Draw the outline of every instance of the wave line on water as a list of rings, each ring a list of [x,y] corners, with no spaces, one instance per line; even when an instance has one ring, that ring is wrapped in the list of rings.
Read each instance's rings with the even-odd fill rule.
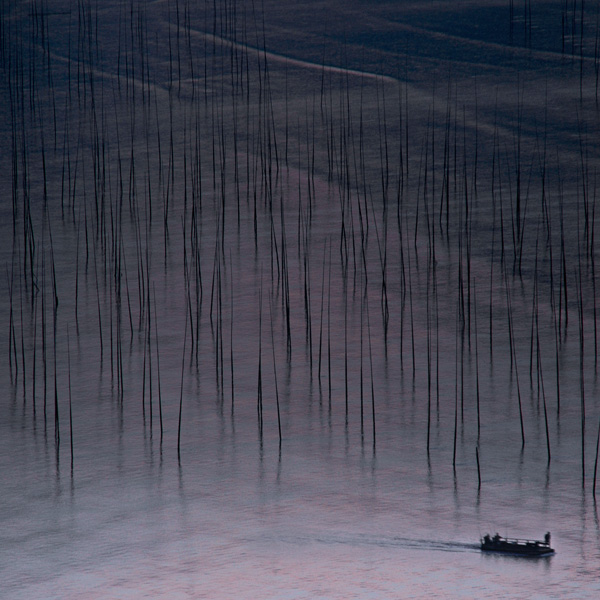
[[[374,79],[381,82],[384,81],[397,84],[401,81],[399,78],[372,72],[336,66],[323,63],[318,63],[303,59],[293,57],[248,44],[229,39],[225,37],[192,28],[189,33],[194,34],[214,43],[218,43],[226,47],[230,47],[250,53],[255,54],[275,62],[285,63],[289,65],[301,68],[353,76],[370,79]]]

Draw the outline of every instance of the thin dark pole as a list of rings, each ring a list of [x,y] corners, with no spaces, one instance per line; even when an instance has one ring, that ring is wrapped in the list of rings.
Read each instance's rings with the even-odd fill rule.
[[[68,383],[69,405],[69,415],[70,437],[71,468],[71,473],[73,473],[74,461],[74,452],[73,431],[72,408],[71,380],[71,370],[70,351],[70,347],[69,328],[67,323],[67,346],[68,368]]]
[[[184,368],[185,364],[186,344],[187,338],[188,316],[188,311],[186,307],[186,321],[184,331],[184,341],[182,357],[181,377],[180,394],[179,410],[178,427],[178,435],[177,448],[178,460],[179,462],[181,457],[180,454],[181,430],[182,416],[183,392]]]

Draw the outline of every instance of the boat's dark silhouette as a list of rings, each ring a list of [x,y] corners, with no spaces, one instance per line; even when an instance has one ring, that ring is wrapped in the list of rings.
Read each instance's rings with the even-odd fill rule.
[[[524,556],[543,556],[552,554],[555,552],[550,543],[550,532],[545,534],[544,541],[512,538],[504,538],[497,533],[493,536],[486,534],[481,540],[481,551],[493,552],[510,554]]]

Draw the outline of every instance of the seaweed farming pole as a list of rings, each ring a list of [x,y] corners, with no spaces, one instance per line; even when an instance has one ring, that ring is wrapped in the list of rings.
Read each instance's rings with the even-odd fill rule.
[[[516,351],[513,330],[513,325],[512,308],[510,286],[508,279],[507,265],[505,264],[504,272],[506,301],[507,305],[508,323],[508,331],[510,343],[511,361],[512,368],[514,368],[517,389],[520,423],[522,442],[522,449],[525,445],[524,423],[523,419],[522,404],[519,380],[518,371],[518,362],[516,356]]]
[[[477,297],[476,282],[475,278],[473,282],[474,290],[473,288],[474,300],[473,299],[474,306],[475,350],[476,385],[476,398],[477,420],[477,436],[479,442],[481,425],[480,410],[480,393],[479,370],[478,347],[478,333],[477,310]],[[478,468],[479,466],[479,458],[478,460]],[[477,453],[477,459],[478,457],[478,451]]]
[[[52,261],[52,284],[53,306],[53,348],[54,358],[53,362],[54,372],[54,395],[55,425],[55,440],[58,453],[58,447],[60,444],[60,431],[59,416],[58,395],[57,372],[57,335],[58,313],[58,303],[59,303],[56,285],[56,277],[53,242],[51,230],[49,225],[49,232],[50,246]]]
[[[600,447],[600,420],[599,420],[597,436],[596,451],[594,467],[593,487],[592,490],[594,500],[595,502],[596,494],[597,470],[598,464],[599,455]]]
[[[345,414],[346,424],[348,421],[348,404],[349,400],[348,398],[349,394],[348,381],[348,299],[347,278],[344,273],[343,278],[344,308],[344,378],[345,400]]]
[[[361,443],[364,438],[364,391],[363,352],[364,327],[363,323],[364,319],[364,309],[365,299],[367,296],[367,287],[364,283],[364,290],[361,289],[360,316],[360,413],[361,435]],[[363,273],[361,270],[361,288],[363,287]]]
[[[455,388],[454,424],[453,449],[453,459],[452,461],[453,469],[455,472],[456,466],[457,440],[458,420],[458,346],[459,324],[459,317],[460,309],[459,300],[457,300],[455,323]]]
[[[482,489],[481,488],[481,476],[480,465],[479,452],[479,448],[477,445],[475,449],[476,457],[477,470],[478,478],[478,490]]]
[[[185,310],[186,316],[186,320],[184,330],[184,340],[182,356],[181,377],[180,391],[179,412],[178,423],[177,446],[177,450],[178,460],[179,462],[181,457],[180,453],[181,433],[182,412],[183,398],[184,367],[185,366],[186,344],[187,338],[188,316],[189,318],[188,309],[187,305]]]
[[[546,398],[543,377],[541,354],[539,336],[539,331],[536,331],[536,336],[538,369],[539,373],[542,395],[543,400],[544,416],[546,439],[548,461],[548,465],[550,464],[551,458],[550,438],[549,433],[549,429]],[[538,316],[536,311],[536,320],[537,322]]]
[[[259,435],[262,442],[263,426],[263,406],[262,383],[262,272],[261,274],[261,286],[259,290],[259,334],[258,357],[258,370],[257,393],[257,412],[259,427]]]
[[[432,375],[431,371],[432,367],[431,362],[431,337],[430,292],[430,266],[428,262],[426,302],[426,320],[427,342],[427,388],[428,392],[427,409],[427,451],[428,457],[430,452],[431,417],[431,403],[432,383],[431,379]]]
[[[275,347],[274,340],[273,323],[273,319],[272,302],[269,298],[270,323],[273,364],[274,378],[276,398],[277,415],[278,423],[279,444],[281,448],[282,439],[281,424],[280,406],[278,389],[277,368],[276,364]]]
[[[233,337],[234,317],[234,303],[233,280],[233,271],[231,255],[231,250],[230,252],[230,328],[230,365],[231,387],[231,415],[234,415],[235,396],[234,377],[234,347],[233,343],[234,335]]]
[[[579,345],[580,397],[581,419],[581,447],[582,481],[582,488],[585,488],[585,441],[586,419],[585,387],[584,378],[584,331],[583,300],[581,270],[577,274],[578,299]]]
[[[319,388],[321,388],[322,355],[323,337],[324,300],[325,286],[325,273],[327,242],[327,238],[324,244],[323,253],[321,285],[320,321],[319,334],[318,369],[318,376]]]
[[[67,350],[68,372],[68,386],[69,408],[69,416],[70,438],[71,469],[71,474],[73,474],[74,462],[74,451],[73,430],[72,407],[71,380],[71,368],[70,349],[69,328],[67,323]]]
[[[332,395],[331,363],[331,268],[332,248],[330,242],[329,247],[328,279],[327,306],[327,348],[328,388],[328,401],[329,413],[331,413]]]
[[[372,419],[373,445],[373,450],[375,453],[376,445],[376,415],[375,404],[374,381],[373,371],[372,348],[371,339],[370,316],[368,297],[368,295],[366,299],[367,320],[370,366],[371,388]]]
[[[26,388],[27,384],[26,369],[25,350],[24,333],[23,305],[23,300],[22,279],[23,278],[19,277],[19,293],[20,313],[21,351],[22,373],[23,391],[23,395],[24,401],[26,398]]]
[[[160,363],[158,331],[158,327],[156,309],[156,298],[154,282],[153,283],[154,309],[155,333],[155,338],[157,361],[157,374],[158,396],[159,415],[160,433],[160,438],[161,444],[163,437],[163,424],[162,401],[161,389],[160,368]]]
[[[407,243],[408,274],[409,301],[410,313],[411,341],[412,363],[412,378],[414,382],[416,374],[415,353],[415,341],[414,324],[413,303],[412,282],[410,252],[410,248]]]

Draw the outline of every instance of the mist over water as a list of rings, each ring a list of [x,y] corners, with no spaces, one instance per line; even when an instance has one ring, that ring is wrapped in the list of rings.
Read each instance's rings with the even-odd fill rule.
[[[599,423],[596,298],[599,33],[597,9],[558,2],[430,3],[222,3],[37,1],[1,4],[0,249],[4,283],[0,289],[0,353],[1,598],[246,598],[597,597],[600,527],[595,495]],[[557,555],[533,560],[481,554],[477,540],[487,532],[540,540],[549,529]]]

